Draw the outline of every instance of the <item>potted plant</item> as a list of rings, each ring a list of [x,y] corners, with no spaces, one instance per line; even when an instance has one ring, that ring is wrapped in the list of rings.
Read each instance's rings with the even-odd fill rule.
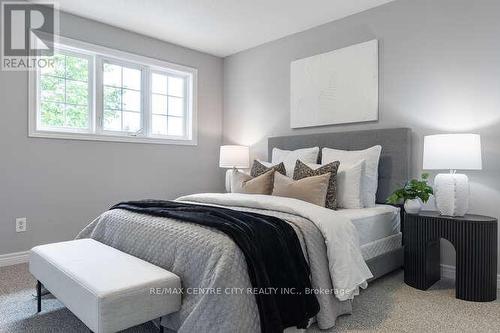
[[[413,179],[407,182],[403,187],[396,190],[387,198],[387,203],[392,204],[397,204],[404,201],[404,208],[407,213],[414,214],[418,214],[422,208],[422,204],[428,201],[430,197],[433,193],[432,187],[428,185],[427,181],[429,176],[426,172],[421,175],[421,180]]]

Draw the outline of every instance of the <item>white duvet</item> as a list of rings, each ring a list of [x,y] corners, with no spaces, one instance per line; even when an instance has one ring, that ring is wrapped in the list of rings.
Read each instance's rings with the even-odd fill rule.
[[[352,299],[355,295],[359,294],[359,288],[366,288],[368,279],[373,276],[363,258],[359,243],[359,237],[356,229],[349,219],[339,214],[335,211],[295,199],[274,196],[227,193],[222,194],[216,193],[207,193],[184,196],[176,200],[202,204],[232,207],[245,207],[276,211],[300,216],[311,221],[321,232],[325,240],[330,274],[336,297],[341,301]]]

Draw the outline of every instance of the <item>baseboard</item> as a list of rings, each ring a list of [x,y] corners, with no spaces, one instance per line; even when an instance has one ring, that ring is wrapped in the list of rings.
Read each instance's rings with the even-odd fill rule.
[[[29,251],[25,251],[23,252],[18,252],[1,255],[0,256],[0,267],[9,266],[28,262],[29,260]]]
[[[455,266],[441,264],[441,277],[444,278],[455,280]],[[497,289],[499,289],[500,291],[500,274],[498,275],[497,276]]]
[[[17,252],[8,254],[0,255],[0,267],[4,267],[28,262],[29,260],[29,251],[24,251],[22,252]],[[455,278],[455,266],[441,264],[441,277],[454,280]],[[497,277],[497,288],[500,289],[500,273]]]

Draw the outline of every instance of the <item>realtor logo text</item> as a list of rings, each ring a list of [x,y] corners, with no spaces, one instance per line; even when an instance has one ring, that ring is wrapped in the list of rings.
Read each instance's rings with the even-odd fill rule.
[[[53,54],[54,38],[56,32],[57,24],[55,8],[53,3],[40,3],[34,4],[28,3],[7,1],[2,3],[1,22],[2,26],[1,41],[2,48],[1,57],[2,57],[1,66],[2,70],[9,71],[14,71],[33,70],[38,68],[53,67],[53,60],[50,58]]]

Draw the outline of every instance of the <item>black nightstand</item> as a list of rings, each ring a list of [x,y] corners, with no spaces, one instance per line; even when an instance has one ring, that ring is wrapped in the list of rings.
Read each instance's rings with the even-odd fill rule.
[[[423,211],[418,214],[405,214],[404,233],[404,279],[406,284],[421,290],[426,290],[440,279],[440,238],[446,239],[452,243],[456,251],[456,298],[469,301],[487,302],[495,300],[497,293],[497,265],[498,243],[497,218],[477,215],[467,215],[463,217],[450,217],[442,216],[437,212]]]

